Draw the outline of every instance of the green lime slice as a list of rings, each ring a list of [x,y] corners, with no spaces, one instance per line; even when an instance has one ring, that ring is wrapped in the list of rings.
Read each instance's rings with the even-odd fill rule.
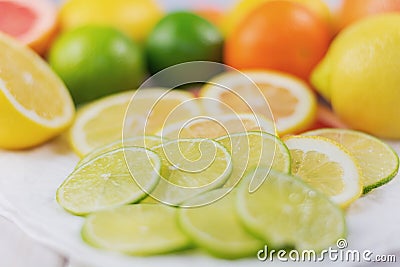
[[[399,158],[397,154],[389,145],[378,139],[370,135],[358,131],[343,129],[321,129],[303,133],[306,135],[322,136],[333,140],[344,146],[357,160],[362,172],[363,192],[364,194],[391,181],[393,177],[395,177],[399,169]]]
[[[342,210],[325,196],[307,185],[301,180],[293,176],[271,170],[268,174],[268,169],[259,168],[245,178],[245,182],[241,183],[238,189],[237,202],[236,202],[238,214],[241,221],[247,229],[260,238],[264,240],[268,246],[275,248],[294,248],[300,251],[307,250],[314,250],[318,252],[332,245],[339,239],[345,237],[346,233],[346,229],[345,218]],[[256,176],[264,176],[267,175],[264,183],[254,193],[249,193],[249,180]]]
[[[177,222],[177,209],[163,205],[157,204],[136,204],[117,207],[113,209],[95,212],[88,216],[82,228],[82,237],[85,242],[97,248],[129,254],[136,255],[152,255],[170,252],[184,249],[190,247],[191,243],[187,236],[179,229]]]
[[[57,201],[63,208],[72,213],[78,215],[84,215],[92,212],[125,204],[136,202],[143,198],[155,187],[159,180],[159,175],[161,167],[161,161],[158,155],[154,151],[139,147],[125,147],[110,151],[105,153],[93,159],[74,170],[57,190]]]
[[[84,156],[78,163],[76,167],[77,168],[93,159],[98,156],[107,152],[123,147],[133,146],[142,147],[150,149],[155,146],[160,144],[167,139],[159,136],[153,136],[149,135],[147,136],[140,136],[129,138],[122,140],[118,140],[113,142],[109,144],[95,149],[91,152]]]
[[[256,255],[257,251],[264,246],[263,242],[246,232],[240,223],[237,217],[235,204],[236,196],[236,191],[231,191],[227,188],[221,188],[204,193],[183,204],[188,208],[179,208],[179,221],[181,226],[184,231],[193,241],[198,247],[217,257],[232,259]]]
[[[277,170],[286,173],[290,173],[291,167],[291,160],[289,151],[285,144],[277,137],[266,132],[254,131],[248,131],[250,132],[236,133],[217,138],[216,140],[227,148],[231,152],[233,164],[233,170],[229,180],[225,183],[224,187],[233,187],[238,184],[248,171],[260,166],[268,168],[272,167]],[[256,189],[263,181],[257,181],[253,180],[252,185]]]
[[[201,193],[220,187],[225,183],[232,171],[232,167],[231,156],[225,147],[216,141],[209,139],[195,138],[197,139],[183,139],[173,140],[155,147],[153,149],[162,159],[161,179],[156,188],[151,192],[150,196],[157,201],[173,205],[179,205],[183,202]]]

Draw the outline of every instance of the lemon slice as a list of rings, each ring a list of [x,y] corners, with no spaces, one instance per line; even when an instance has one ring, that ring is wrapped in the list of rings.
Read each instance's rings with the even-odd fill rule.
[[[248,171],[260,166],[268,168],[273,168],[281,172],[290,173],[291,160],[289,151],[285,144],[277,137],[268,133],[255,131],[251,132],[237,133],[216,138],[216,140],[226,147],[231,154],[233,165],[233,170],[228,180],[224,185],[224,187],[233,187],[237,185]],[[253,185],[257,188],[257,183],[262,183],[262,181],[254,181]]]
[[[171,205],[177,206],[199,194],[222,186],[225,183],[232,171],[232,162],[231,157],[226,148],[219,143],[210,139],[181,139],[168,142],[152,148],[162,159],[161,179],[156,187],[150,194],[151,198],[157,201]]]
[[[94,149],[108,144],[116,140],[120,140],[142,135],[153,134],[161,128],[167,118],[172,117],[174,118],[167,120],[171,123],[195,116],[201,113],[200,108],[190,93],[177,90],[172,91],[160,88],[148,88],[139,90],[121,93],[106,97],[91,103],[79,110],[77,116],[75,123],[71,129],[70,134],[70,141],[74,150],[81,156],[85,155]],[[168,116],[173,113],[175,116]]]
[[[343,129],[321,129],[304,133],[304,135],[322,136],[333,140],[343,145],[357,160],[362,172],[363,192],[366,193],[390,181],[394,177],[395,177],[399,169],[399,158],[395,151],[388,145],[382,141],[376,138],[364,133],[356,131]]]
[[[303,82],[295,77],[280,73],[279,72],[261,71],[244,71],[242,75],[234,72],[226,73],[216,77],[201,89],[199,95],[207,100],[203,108],[210,114],[219,114],[235,112],[240,113],[252,113],[264,116],[270,119],[274,118],[279,135],[300,132],[308,128],[315,121],[317,103],[316,98],[311,89]]]
[[[124,147],[131,146],[135,146],[142,147],[150,149],[154,146],[161,144],[163,141],[163,138],[159,136],[154,136],[151,135],[147,136],[140,136],[129,138],[125,140],[121,141],[122,140],[115,141],[107,145],[95,149],[91,152],[86,155],[80,160],[75,168],[77,168],[95,158],[100,155],[113,150]]]
[[[276,134],[275,126],[273,122],[261,116],[256,116],[253,114],[248,113],[246,114],[231,114],[207,116],[199,116],[187,121],[181,121],[165,127],[156,134],[158,135],[173,139],[182,138],[215,138],[230,134],[248,131],[264,131],[269,133]]]
[[[271,170],[263,183],[259,189],[253,193],[249,193],[248,183],[255,176],[262,176],[257,179],[262,181],[269,170],[258,168],[245,179],[246,183],[241,183],[238,189],[236,205],[239,218],[246,228],[254,234],[264,240],[269,247],[276,248],[294,248],[298,250],[311,250],[320,251],[327,248],[335,243],[338,239],[346,237],[346,227],[344,215],[341,209],[326,196],[308,186],[302,181],[296,177]]]
[[[285,139],[285,143],[289,149],[292,160],[292,174],[301,178],[312,187],[322,192],[331,198],[336,203],[343,207],[345,207],[355,200],[359,198],[362,192],[361,171],[355,158],[341,145],[327,138],[312,136],[292,136]]]
[[[89,244],[95,247],[112,251],[141,256],[159,254],[180,250],[190,247],[191,243],[187,236],[181,231],[177,224],[176,218],[177,214],[177,209],[163,205],[151,204],[136,204],[118,207],[110,210],[100,211],[92,214],[87,217],[82,229],[82,238]]]
[[[31,147],[42,143],[59,134],[71,124],[75,113],[74,105],[66,87],[42,59],[34,52],[10,38],[0,33],[0,49],[1,53],[0,68],[0,147],[10,149],[19,149]]]
[[[247,232],[242,226],[237,217],[235,204],[236,196],[236,191],[229,192],[229,189],[219,189],[204,193],[184,204],[189,207],[193,206],[204,205],[196,208],[183,208],[179,209],[179,223],[184,231],[193,241],[197,246],[217,257],[233,259],[256,255],[257,251],[263,247],[264,243]]]
[[[63,208],[72,213],[78,215],[84,215],[92,212],[125,204],[133,203],[142,199],[155,187],[159,180],[159,175],[161,167],[161,161],[158,155],[152,151],[139,147],[123,147],[103,154],[93,159],[74,170],[57,190],[57,201]]]

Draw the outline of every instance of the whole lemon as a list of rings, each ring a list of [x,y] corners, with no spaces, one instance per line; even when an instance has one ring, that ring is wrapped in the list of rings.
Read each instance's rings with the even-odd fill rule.
[[[125,90],[134,89],[142,82],[145,74],[145,66],[144,55],[141,48],[131,39],[124,34],[114,28],[102,26],[84,26],[61,34],[54,42],[49,52],[48,60],[51,66],[67,85],[76,104],[81,104],[107,95]]]
[[[313,72],[311,79],[312,83],[323,96],[331,101],[334,110],[345,123],[354,128],[387,138],[400,138],[400,14],[392,14],[380,15],[362,20],[348,27],[337,36],[330,48],[326,56]]]
[[[69,30],[88,24],[112,26],[117,28],[135,40],[141,42],[145,40],[148,34],[153,27],[163,15],[163,13],[160,7],[155,0],[69,0],[61,7],[60,14],[60,24],[62,30]]]

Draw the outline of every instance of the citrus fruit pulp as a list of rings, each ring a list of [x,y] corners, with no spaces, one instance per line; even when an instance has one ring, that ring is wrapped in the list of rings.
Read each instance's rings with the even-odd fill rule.
[[[341,145],[325,137],[307,136],[291,136],[284,139],[286,145],[290,151],[292,162],[292,174],[301,178],[312,187],[320,191],[330,197],[332,201],[343,207],[346,207],[361,196],[362,190],[361,172],[355,158]]]
[[[85,215],[92,212],[122,205],[136,202],[142,199],[155,187],[159,180],[159,175],[161,167],[161,162],[159,156],[152,151],[139,147],[125,147],[110,151],[105,153],[87,162],[74,170],[57,190],[57,202],[66,210],[77,215]]]
[[[187,236],[185,236],[176,223],[177,209],[163,205],[151,204],[136,204],[123,206],[108,210],[96,212],[88,216],[82,229],[82,236],[84,240],[92,246],[113,251],[121,252],[127,254],[144,256],[149,255],[160,254],[175,251],[190,247],[191,243]],[[162,227],[159,226],[162,222]]]
[[[231,189],[216,189],[198,196],[184,204],[187,208],[180,208],[178,213],[179,223],[184,231],[193,241],[200,248],[218,257],[233,259],[255,255],[258,250],[263,247],[262,241],[249,234],[242,226],[237,217],[235,204],[236,196],[236,191],[229,192]],[[203,206],[197,207],[200,203]],[[195,205],[195,209],[190,207]]]
[[[64,84],[38,55],[15,40],[0,33],[0,49],[1,53],[0,68],[0,148],[19,149],[26,148],[38,145],[58,135],[70,125],[74,117],[75,111],[72,100]]]
[[[270,171],[260,168],[250,173],[246,183],[242,183],[238,189],[236,205],[239,218],[246,228],[254,234],[266,242],[269,247],[276,248],[294,248],[300,251],[305,250],[311,250],[320,251],[334,244],[338,239],[346,237],[346,231],[345,218],[342,210],[325,196],[307,185],[299,179],[293,176],[277,172],[273,170]],[[265,180],[258,190],[252,193],[248,192],[248,184],[253,177],[262,175],[257,180]],[[264,176],[269,173],[267,177]]]
[[[203,107],[207,114],[212,114],[229,113],[252,113],[256,117],[260,115],[275,121],[278,134],[281,135],[298,132],[308,128],[315,121],[317,103],[315,96],[309,87],[300,80],[292,76],[278,72],[264,71],[250,71],[245,71],[241,74],[230,72],[222,74],[214,78],[202,88],[199,93],[200,97],[209,99]]]

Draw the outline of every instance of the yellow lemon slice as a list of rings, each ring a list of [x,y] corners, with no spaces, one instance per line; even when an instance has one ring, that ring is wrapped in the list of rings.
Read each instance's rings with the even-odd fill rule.
[[[72,100],[65,86],[62,82],[39,56],[29,49],[8,37],[0,33],[0,147],[10,149],[20,149],[35,146],[44,142],[57,135],[67,128],[72,122],[75,110]]]
[[[155,133],[164,123],[167,119],[171,123],[198,115],[201,111],[192,94],[184,91],[174,90],[169,90],[161,88],[148,88],[139,90],[121,93],[106,97],[91,103],[79,110],[77,116],[75,123],[71,129],[70,134],[70,142],[76,153],[82,156],[90,152],[94,149],[108,144],[114,141]]]
[[[343,207],[347,206],[352,202],[360,197],[362,191],[361,172],[356,160],[343,146],[327,138],[312,136],[294,136],[286,138],[285,142],[290,152],[292,159],[292,174],[301,178],[310,185],[330,197],[332,201]]]

